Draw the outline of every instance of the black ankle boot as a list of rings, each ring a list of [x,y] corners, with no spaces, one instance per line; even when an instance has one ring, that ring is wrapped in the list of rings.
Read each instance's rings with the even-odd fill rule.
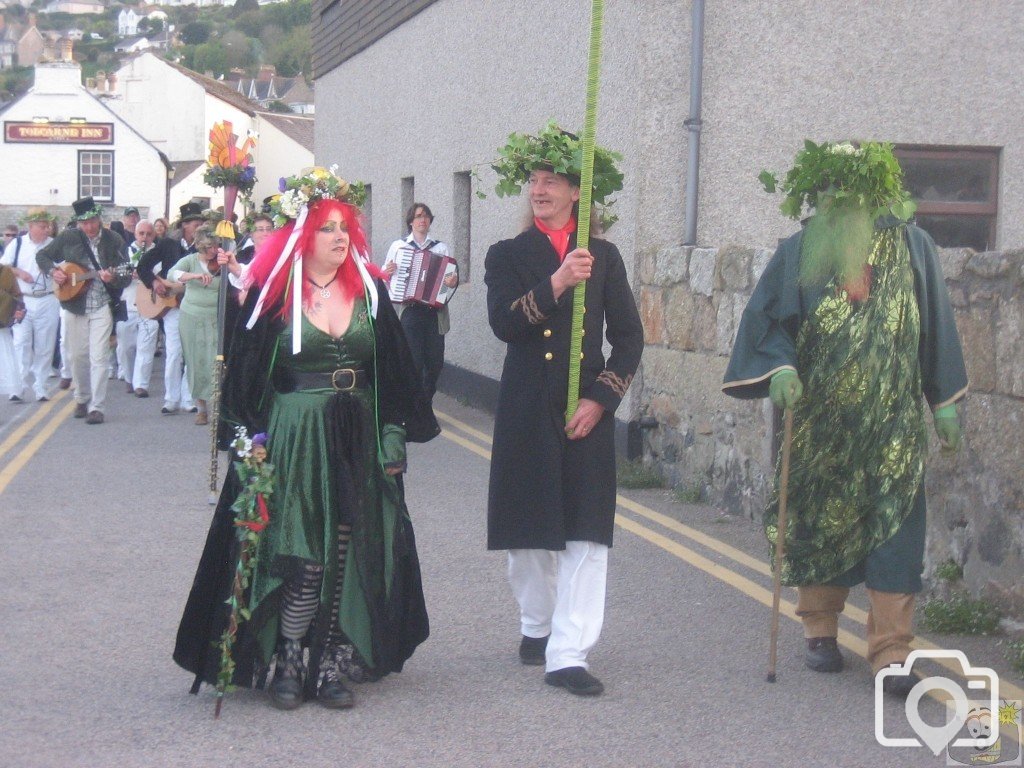
[[[339,667],[339,656],[341,652],[341,648],[337,646],[332,646],[325,649],[321,663],[321,681],[318,689],[317,700],[326,708],[348,708],[354,706],[354,697],[350,690],[343,684]]]
[[[272,681],[269,686],[269,692],[272,703],[277,709],[291,710],[300,706],[303,700],[302,679],[302,649],[300,640],[282,639],[278,647],[275,673]]]
[[[806,666],[814,671],[830,673],[838,672],[843,669],[843,658],[837,646],[837,639],[833,637],[808,638],[805,659]]]

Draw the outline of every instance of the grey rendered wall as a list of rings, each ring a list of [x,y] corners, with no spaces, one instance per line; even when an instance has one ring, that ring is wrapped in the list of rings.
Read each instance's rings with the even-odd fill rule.
[[[476,170],[481,178],[474,186],[488,193],[487,200],[472,199],[470,280],[460,288],[451,306],[452,329],[447,341],[446,361],[492,378],[499,377],[504,351],[487,327],[483,275],[487,246],[519,233],[526,208],[522,199],[500,200],[493,194],[495,178],[488,165],[511,131],[537,130],[552,116],[569,130],[581,127],[585,92],[586,55],[590,2],[474,2],[470,0],[441,0],[317,81],[316,161],[320,164],[339,163],[341,174],[373,184],[373,249],[378,262],[401,231],[401,179],[414,177],[416,199],[428,203],[436,215],[433,234],[447,241],[453,240],[455,173]],[[644,53],[633,4],[610,3],[605,22],[606,48],[598,134],[599,143],[623,152],[627,187],[615,205],[621,220],[610,233],[631,267],[638,229],[636,168],[643,151],[636,87],[622,88],[640,70]]]
[[[777,214],[778,201],[760,191],[755,176],[764,167],[785,171],[805,137],[815,140],[857,138],[905,143],[992,146],[1002,147],[997,248],[1014,248],[1024,244],[1024,8],[1020,0],[897,0],[893,2],[822,2],[818,0],[792,0],[788,2],[708,2],[706,15],[707,53],[705,72],[704,142],[701,169],[702,191],[699,242],[771,243],[796,229]]]

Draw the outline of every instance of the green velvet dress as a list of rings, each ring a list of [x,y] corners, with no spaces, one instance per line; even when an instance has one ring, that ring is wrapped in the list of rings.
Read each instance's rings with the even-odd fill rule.
[[[278,602],[280,589],[289,575],[307,561],[324,566],[321,597],[321,615],[328,615],[332,599],[340,602],[339,622],[343,631],[370,667],[375,665],[366,587],[375,590],[382,586],[362,583],[368,569],[358,567],[369,558],[392,551],[396,517],[403,513],[395,479],[381,471],[372,430],[354,442],[356,466],[352,475],[363,486],[354,498],[339,498],[339,485],[332,481],[338,467],[330,466],[337,454],[330,443],[333,429],[330,401],[339,396],[330,387],[274,393],[268,423],[268,457],[274,466],[277,486],[269,504],[271,520],[261,539],[258,565],[253,579],[250,608],[259,620],[259,642],[264,659],[271,659],[278,632]],[[278,336],[276,366],[288,373],[330,372],[340,368],[374,369],[374,336],[363,301],[356,302],[349,329],[337,340],[302,317],[302,352],[291,355],[292,327],[287,324]],[[363,536],[353,536],[345,563],[340,595],[334,595],[337,581],[337,535],[339,523],[350,524],[357,514],[368,528]],[[349,423],[350,430],[375,424],[373,389],[357,388],[344,396],[354,399],[361,418]],[[386,560],[369,568],[369,573],[382,576],[386,585],[391,579],[391,563]],[[361,551],[369,539],[375,552]]]

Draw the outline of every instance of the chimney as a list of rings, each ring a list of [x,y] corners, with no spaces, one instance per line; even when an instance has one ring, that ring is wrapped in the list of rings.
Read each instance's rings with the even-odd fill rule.
[[[117,77],[116,72],[111,72],[107,77],[107,89],[109,93],[114,93],[116,89]]]
[[[29,20],[29,28],[33,28],[37,26],[37,17],[36,13],[30,13],[28,18]]]
[[[271,81],[276,74],[276,69],[274,65],[261,65],[257,78],[258,82],[266,82]]]
[[[61,39],[61,60],[67,62],[73,62],[73,41],[67,38]]]
[[[104,70],[98,70],[95,76],[96,80],[96,85],[97,91],[101,93],[105,93],[107,89],[107,85],[106,74]]]

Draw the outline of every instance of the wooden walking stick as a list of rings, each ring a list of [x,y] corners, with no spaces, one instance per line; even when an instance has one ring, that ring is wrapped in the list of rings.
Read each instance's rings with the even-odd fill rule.
[[[580,184],[579,213],[577,228],[577,248],[589,248],[590,213],[592,197],[594,156],[596,136],[596,119],[600,64],[603,15],[603,0],[592,0],[591,26],[585,116],[581,138],[582,150],[582,164]],[[579,400],[580,370],[585,302],[586,282],[582,281],[575,286],[573,297],[573,310],[570,342],[566,424],[570,421],[577,409]]]
[[[776,669],[781,589],[781,575],[785,550],[785,540],[790,454],[792,438],[793,410],[788,407],[785,412],[779,492],[779,508],[777,520],[777,532],[775,546],[775,560],[773,572],[773,596],[771,620],[769,662],[767,682],[772,683],[776,682]]]
[[[213,506],[217,502],[218,463],[219,455],[217,442],[219,423],[221,393],[225,353],[225,338],[226,310],[228,294],[228,265],[222,265],[220,269],[220,281],[218,295],[217,324],[217,351],[214,367],[210,408],[210,427],[211,431],[209,488],[208,503]],[[230,247],[225,246],[225,250],[234,250],[234,239],[230,238]],[[225,236],[224,241],[229,241]]]

